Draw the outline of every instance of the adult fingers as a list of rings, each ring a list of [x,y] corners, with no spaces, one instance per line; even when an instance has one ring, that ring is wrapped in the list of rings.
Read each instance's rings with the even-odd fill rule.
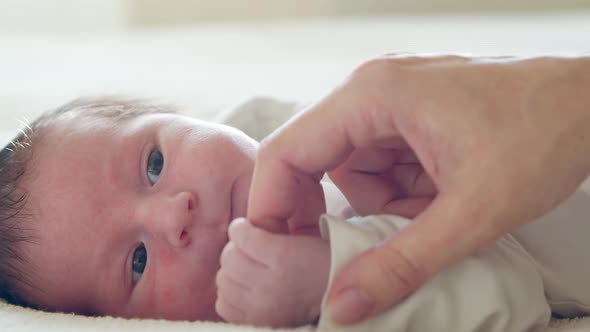
[[[365,215],[377,213],[390,201],[400,198],[401,194],[400,188],[390,179],[383,176],[382,172],[389,168],[393,162],[393,154],[387,150],[382,153],[376,154],[365,151],[355,151],[345,163],[334,170],[329,172],[329,177],[340,190],[357,213],[361,215]]]
[[[379,213],[384,214],[389,214],[401,216],[409,219],[413,219],[426,209],[432,202],[434,198],[424,197],[418,197],[416,198],[410,198],[392,201],[387,204],[383,208]]]
[[[285,229],[281,224],[297,215],[297,197],[305,192],[303,185],[313,182],[319,189],[319,182],[325,171],[332,169],[344,162],[353,149],[370,145],[381,139],[389,139],[398,136],[391,114],[391,107],[383,104],[384,99],[389,103],[396,100],[396,96],[391,94],[391,82],[384,82],[391,79],[390,63],[377,61],[362,66],[342,85],[317,104],[285,124],[261,143],[258,153],[249,198],[247,217],[256,225],[272,231]],[[298,214],[294,223],[316,221],[321,211],[316,206],[312,208],[307,207]]]
[[[477,210],[467,206],[465,201],[445,196],[438,196],[432,204],[410,224],[397,235],[381,245],[359,255],[345,266],[337,275],[328,296],[328,304],[332,319],[341,324],[349,324],[375,314],[397,303],[439,271],[462,258],[482,245],[489,243],[497,233],[472,222]],[[486,226],[494,223],[481,223]]]
[[[417,196],[433,196],[437,193],[437,189],[432,180],[424,170],[420,163],[401,163],[393,165],[387,176],[391,178],[400,188],[404,196],[414,197]]]
[[[377,175],[353,173],[348,173],[345,179],[330,175],[334,182],[343,193],[350,204],[357,213],[361,215],[382,214],[394,214],[410,218],[414,217],[424,210],[424,209],[432,199],[428,197],[403,197],[400,188],[390,179]]]
[[[294,225],[299,222],[306,223],[310,220],[314,220],[317,225],[318,216],[323,212],[321,206],[317,206],[316,200],[305,192],[310,188],[315,187],[314,192],[319,193],[321,189],[319,183],[325,169],[344,160],[349,150],[346,137],[328,137],[339,135],[342,131],[335,127],[331,120],[323,119],[326,115],[316,112],[306,112],[288,123],[261,143],[257,156],[249,197],[247,216],[255,225],[274,232],[288,233],[289,225]],[[312,205],[302,209],[298,209],[300,200],[305,196]]]
[[[356,149],[345,162],[333,171],[329,172],[329,176],[343,193],[353,208],[362,215],[385,213],[391,213],[409,217],[414,217],[425,208],[437,191],[434,184],[414,155],[406,149],[374,148]]]

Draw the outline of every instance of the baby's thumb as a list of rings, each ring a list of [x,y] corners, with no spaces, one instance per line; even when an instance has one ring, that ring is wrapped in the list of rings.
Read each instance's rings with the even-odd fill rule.
[[[374,315],[398,303],[438,272],[476,250],[482,237],[478,237],[472,224],[466,223],[467,215],[439,195],[426,210],[396,236],[390,238],[380,245],[357,256],[341,269],[335,278],[328,296],[328,310],[333,320],[340,324],[350,324]]]

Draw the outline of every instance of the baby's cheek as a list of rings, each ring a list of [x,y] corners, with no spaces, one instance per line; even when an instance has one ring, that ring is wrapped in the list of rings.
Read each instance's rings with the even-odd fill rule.
[[[186,299],[183,298],[183,289],[182,285],[187,276],[186,266],[183,266],[177,253],[167,248],[161,248],[156,259],[157,273],[154,277],[154,295],[153,299],[158,312],[157,316],[160,318],[176,320],[179,319],[188,319],[192,318],[189,312],[186,312]]]
[[[208,294],[208,290],[197,287],[194,287],[198,285],[186,283],[186,280],[176,280],[173,277],[160,284],[157,297],[158,317],[171,320],[216,320],[217,317],[214,308],[215,294]]]
[[[182,267],[179,263],[179,257],[174,251],[168,248],[161,248],[158,254],[156,263],[158,272],[156,279],[155,289],[157,296],[158,307],[176,304],[178,296],[177,294],[179,290],[177,288],[179,278],[182,278]]]
[[[166,270],[170,269],[176,265],[178,261],[178,256],[173,250],[169,248],[164,247],[159,250],[157,259],[158,269],[162,269]]]
[[[175,303],[176,301],[176,296],[174,288],[168,287],[163,291],[162,298],[162,300],[166,302],[167,303]]]
[[[192,246],[184,248],[174,248],[167,246],[155,247],[153,254],[154,271],[152,287],[159,318],[176,320],[219,320],[215,312],[215,301],[216,297],[215,276],[219,266],[219,259],[220,245],[224,241],[217,241],[212,237],[207,237],[205,241],[193,241]]]

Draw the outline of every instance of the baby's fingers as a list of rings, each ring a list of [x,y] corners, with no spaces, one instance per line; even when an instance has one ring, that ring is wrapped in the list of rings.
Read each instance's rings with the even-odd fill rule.
[[[288,322],[283,315],[277,315],[277,308],[285,308],[285,305],[278,305],[277,299],[275,298],[276,292],[266,290],[249,288],[222,269],[217,275],[216,282],[218,289],[218,296],[216,302],[216,311],[221,318],[228,322],[239,324],[243,324],[259,326],[286,326]]]
[[[249,299],[251,300],[248,289],[241,283],[236,281],[221,269],[216,277],[217,295],[215,306],[217,314],[226,321],[234,323],[244,323],[247,318],[247,310],[244,308],[248,308],[247,304]]]
[[[286,247],[284,244],[283,239],[288,236],[268,232],[261,228],[256,227],[249,221],[243,218],[240,218],[233,221],[230,226],[228,232],[230,241],[246,255],[251,259],[267,267],[276,266],[285,259],[285,253]]]
[[[222,252],[220,258],[221,271],[230,276],[237,282],[242,284],[246,287],[248,287],[258,280],[266,273],[267,266],[260,262],[250,257],[237,247],[234,242],[228,242]]]

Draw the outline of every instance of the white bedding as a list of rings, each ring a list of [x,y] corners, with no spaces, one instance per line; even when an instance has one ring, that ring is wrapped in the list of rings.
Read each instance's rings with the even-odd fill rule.
[[[133,320],[105,317],[86,317],[67,314],[51,314],[15,307],[0,302],[0,331],[13,332],[34,332],[41,331],[46,332],[69,331],[107,331],[111,332],[122,331],[128,332],[133,331],[149,332],[154,331],[177,332],[213,332],[217,331],[238,332],[259,332],[270,331],[301,332],[311,332],[315,330],[311,325],[294,329],[281,329],[259,328],[244,326],[239,326],[223,323],[197,322],[177,322],[157,320]],[[584,319],[553,321],[552,326],[544,330],[548,332],[577,332],[590,331],[590,319]]]

